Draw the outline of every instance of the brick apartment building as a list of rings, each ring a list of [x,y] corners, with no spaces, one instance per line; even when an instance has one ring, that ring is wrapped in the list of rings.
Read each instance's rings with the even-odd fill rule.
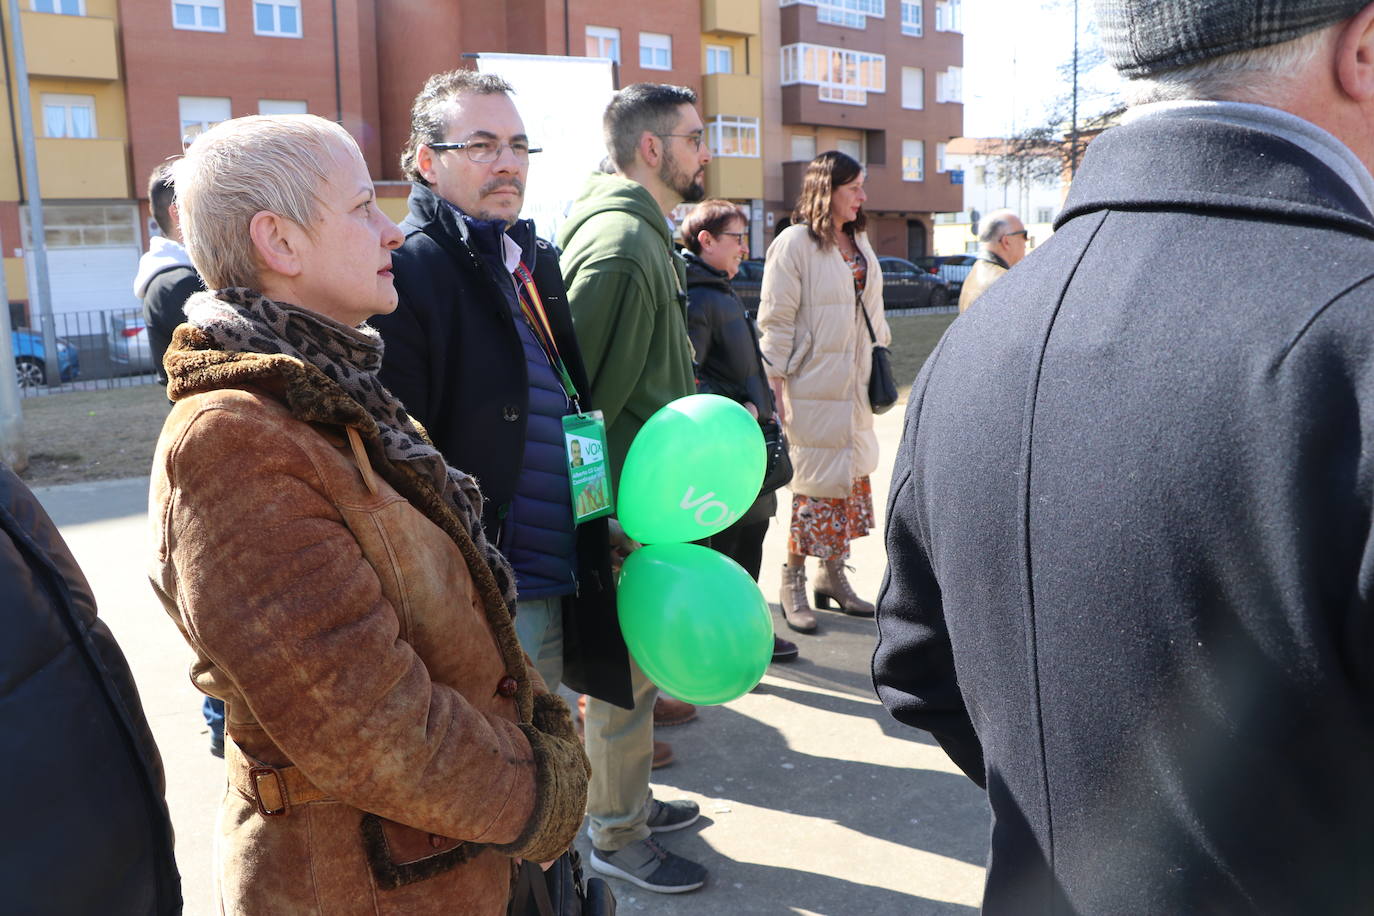
[[[961,188],[951,182],[942,161],[946,142],[962,134],[962,0],[764,0],[766,163],[766,221],[773,232],[785,225],[797,198],[806,164],[818,153],[832,148],[847,152],[866,165],[870,238],[879,254],[914,258],[929,253],[933,214],[962,209]]]
[[[930,213],[961,210],[960,196],[937,167],[942,141],[961,133],[958,68],[963,56],[956,0],[700,0],[679,4],[650,4],[631,0],[185,0],[21,0],[54,298],[59,310],[136,306],[128,284],[149,234],[145,179],[156,164],[181,152],[184,141],[219,120],[257,113],[309,112],[338,120],[358,139],[387,213],[401,219],[408,189],[398,164],[414,95],[431,73],[465,65],[465,53],[498,52],[605,57],[614,61],[617,86],[647,80],[687,85],[698,91],[714,158],[707,172],[708,193],[745,203],[752,210],[756,254],[789,215],[805,161],[826,148],[845,148],[867,163],[874,240],[881,252],[906,255],[928,247]],[[0,239],[11,303],[29,299],[20,229],[27,217],[20,177],[20,140],[10,54],[3,59],[12,155],[0,155]],[[13,35],[6,8],[0,45],[10,49]]]

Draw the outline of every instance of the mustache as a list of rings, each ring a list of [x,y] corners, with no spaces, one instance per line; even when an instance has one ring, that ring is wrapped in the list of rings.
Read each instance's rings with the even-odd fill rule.
[[[482,185],[479,191],[479,196],[485,196],[498,190],[508,188],[512,189],[517,193],[523,195],[525,188],[524,182],[517,178],[502,178],[498,179],[494,179]]]

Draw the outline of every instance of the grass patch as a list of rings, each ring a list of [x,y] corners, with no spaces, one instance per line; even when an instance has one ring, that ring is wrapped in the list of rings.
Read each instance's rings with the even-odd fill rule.
[[[155,445],[169,410],[163,387],[154,384],[95,391],[71,391],[26,398],[22,403],[30,465],[19,475],[31,486],[37,486],[149,475]]]
[[[911,386],[925,361],[952,321],[956,318],[957,314],[938,314],[932,315],[891,316],[887,319],[892,331],[893,339],[891,347],[892,367],[902,401],[906,399]]]
[[[150,384],[95,391],[70,391],[23,399],[23,408],[30,463],[21,476],[31,487],[148,475],[153,452],[169,409],[162,386]],[[956,315],[944,314],[888,317],[894,337],[891,348],[894,374],[903,401],[920,368]]]

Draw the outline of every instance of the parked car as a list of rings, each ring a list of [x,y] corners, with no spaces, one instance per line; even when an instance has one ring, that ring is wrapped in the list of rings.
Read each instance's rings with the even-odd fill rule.
[[[139,311],[111,315],[108,343],[111,362],[118,372],[131,374],[152,372],[154,368],[153,358],[144,317]]]
[[[15,328],[12,332],[12,343],[19,386],[27,389],[45,387],[48,383],[48,366],[50,362],[47,358],[41,333],[29,329]],[[57,351],[60,382],[64,383],[76,379],[81,372],[77,348],[66,339],[57,338]]]
[[[928,273],[909,261],[894,257],[879,257],[879,264],[883,274],[885,309],[925,309],[940,310],[955,305],[958,295],[941,279]],[[764,265],[763,259],[750,259],[742,262],[738,273],[731,283],[748,310],[757,310],[760,297]]]
[[[759,304],[764,264],[763,259],[749,259],[741,262],[738,273],[731,281],[731,285],[739,296],[746,309],[752,312],[756,312]]]
[[[956,255],[930,256],[917,259],[915,263],[921,268],[945,281],[949,289],[951,300],[956,302],[961,292],[963,283],[978,258],[974,254],[958,254]]]
[[[895,257],[878,257],[884,282],[883,293],[885,311],[914,308],[940,311],[955,303],[947,283],[942,279],[925,271],[910,261]]]

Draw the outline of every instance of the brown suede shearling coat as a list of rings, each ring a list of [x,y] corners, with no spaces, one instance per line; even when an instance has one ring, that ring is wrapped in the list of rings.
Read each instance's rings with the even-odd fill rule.
[[[287,356],[221,352],[198,330],[183,325],[167,356],[173,408],[156,448],[149,513],[155,532],[154,588],[197,655],[191,674],[198,688],[226,703],[229,783],[218,818],[217,865],[221,912],[251,914],[504,914],[515,855],[543,862],[567,849],[581,823],[589,768],[564,703],[547,692],[518,646],[509,612],[466,530],[429,481],[386,459],[372,418],[319,370]],[[276,769],[248,772],[254,762]]]

